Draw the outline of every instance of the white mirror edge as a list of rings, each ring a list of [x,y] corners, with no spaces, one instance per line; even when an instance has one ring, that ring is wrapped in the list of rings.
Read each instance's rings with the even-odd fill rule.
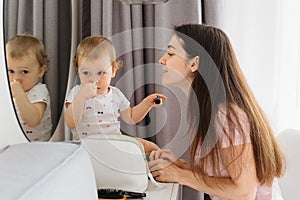
[[[13,104],[11,100],[9,88],[9,84],[6,70],[5,55],[5,51],[4,53],[5,48],[4,39],[4,33],[3,14],[4,16],[3,9],[4,4],[3,0],[0,0],[0,95],[0,112],[1,110],[0,119],[0,153],[3,148],[9,145],[20,143],[29,142],[24,135],[22,130],[20,126],[14,110]]]

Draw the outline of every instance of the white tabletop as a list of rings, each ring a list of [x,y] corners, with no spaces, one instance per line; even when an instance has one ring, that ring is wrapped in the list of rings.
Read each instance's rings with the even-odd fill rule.
[[[178,184],[170,183],[162,183],[163,187],[158,187],[154,185],[150,180],[146,192],[146,197],[142,199],[147,200],[177,200],[178,190],[179,186]]]

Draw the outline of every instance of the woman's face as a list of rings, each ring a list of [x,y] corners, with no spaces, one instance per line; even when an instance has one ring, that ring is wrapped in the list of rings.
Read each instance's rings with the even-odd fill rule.
[[[163,84],[177,86],[182,86],[182,84],[190,83],[193,80],[190,76],[190,63],[188,62],[187,55],[186,51],[184,50],[182,46],[183,42],[178,36],[174,34],[169,42],[167,52],[159,59],[159,63],[163,66],[163,78],[162,80]]]

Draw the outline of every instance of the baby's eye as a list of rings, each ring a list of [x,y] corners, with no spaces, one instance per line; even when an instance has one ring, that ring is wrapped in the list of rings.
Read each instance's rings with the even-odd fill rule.
[[[24,74],[24,75],[29,73],[29,71],[27,70],[22,70],[21,73]]]
[[[8,72],[10,74],[16,73],[14,71],[14,70],[9,69]]]
[[[103,71],[99,71],[97,74],[97,75],[102,76],[106,73]]]
[[[91,75],[91,73],[87,71],[83,71],[82,73],[84,74],[82,75],[89,76]]]

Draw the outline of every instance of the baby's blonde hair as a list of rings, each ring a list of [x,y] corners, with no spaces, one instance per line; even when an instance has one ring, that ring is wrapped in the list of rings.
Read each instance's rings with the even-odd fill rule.
[[[74,65],[76,70],[78,71],[79,67],[79,62],[81,62],[85,59],[100,59],[104,57],[105,56],[109,56],[112,67],[116,70],[117,70],[122,66],[122,62],[120,61],[116,61],[116,53],[115,48],[112,42],[108,39],[102,36],[98,35],[93,35],[95,36],[90,36],[86,38],[82,41],[79,44],[77,48],[76,54],[74,58]]]
[[[45,65],[46,66],[48,65],[49,61],[49,60],[45,52],[44,44],[38,38],[31,35],[24,34],[22,35],[17,35],[12,38],[7,42],[6,47],[6,54],[12,58],[17,58],[15,59],[23,58],[28,55],[32,53],[35,55],[41,67]]]

